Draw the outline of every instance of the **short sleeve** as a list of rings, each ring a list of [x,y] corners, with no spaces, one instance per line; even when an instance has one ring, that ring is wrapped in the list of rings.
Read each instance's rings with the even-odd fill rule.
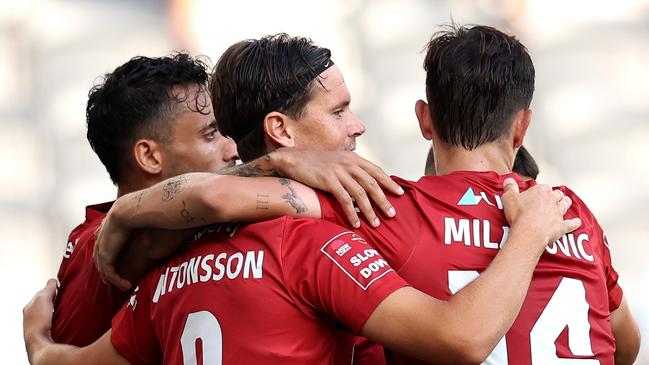
[[[287,218],[281,249],[282,269],[286,287],[293,299],[307,315],[317,316],[326,315],[342,324],[355,333],[359,333],[367,320],[381,302],[396,290],[407,285],[394,271],[380,253],[357,234],[331,223],[312,219],[297,219]]]
[[[421,217],[420,211],[416,209],[415,192],[405,187],[406,193],[401,196],[387,196],[390,202],[396,211],[396,216],[391,218],[384,215],[376,206],[375,211],[382,223],[377,228],[373,228],[363,219],[359,228],[352,230],[366,238],[385,258],[397,272],[406,264],[416,245],[420,241]],[[343,210],[334,198],[327,194],[318,191],[317,195],[321,205],[322,219],[347,227],[348,223]]]
[[[151,320],[150,309],[150,299],[143,294],[147,289],[138,287],[129,300],[114,317],[112,323],[111,343],[132,365],[157,364],[162,363],[162,352],[154,332]]]
[[[604,253],[602,254],[605,271],[607,288],[608,292],[609,306],[610,313],[617,309],[620,305],[622,300],[623,294],[622,289],[618,283],[619,276],[617,272],[613,267],[611,257],[609,245],[608,241],[605,235],[603,237],[603,249]]]

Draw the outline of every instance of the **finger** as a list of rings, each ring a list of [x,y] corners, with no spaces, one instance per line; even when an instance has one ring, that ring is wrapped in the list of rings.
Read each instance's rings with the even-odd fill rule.
[[[572,201],[570,197],[566,196],[564,196],[559,202],[558,204],[562,211],[562,215],[565,215],[569,209],[572,204]]]
[[[336,186],[330,190],[334,197],[338,202],[343,210],[347,219],[351,225],[355,228],[360,227],[360,221],[356,211],[354,207],[352,198],[349,194],[337,180],[336,182],[337,186]]]
[[[57,279],[52,278],[48,280],[44,289],[43,289],[48,295],[51,294],[52,296],[53,297],[57,290],[57,286],[58,282]]]
[[[57,279],[49,279],[44,287],[38,291],[28,304],[23,310],[23,312],[29,308],[34,306],[39,302],[43,303],[43,299],[45,304],[51,306],[53,311],[53,300],[56,292],[57,286]]]
[[[400,186],[393,180],[380,167],[368,161],[366,162],[370,165],[362,166],[362,167],[371,177],[377,181],[379,185],[388,191],[394,194],[399,195],[405,194],[403,188]]]
[[[108,283],[113,285],[123,291],[127,290],[131,288],[131,282],[121,277],[117,272],[114,266],[111,265],[106,267],[103,273],[100,271],[103,280]]]
[[[563,198],[564,197],[564,193],[560,190],[553,190],[552,193],[554,197],[556,202],[560,202]]]
[[[383,211],[383,213],[389,217],[395,217],[396,212],[376,180],[363,169],[358,169],[352,175],[370,197],[371,201]]]
[[[514,179],[510,178],[506,178],[503,182],[503,195],[506,194],[514,194],[516,195],[520,193],[520,191],[519,187],[517,183]]]
[[[371,226],[375,227],[380,224],[379,220],[374,211],[367,194],[361,185],[353,178],[349,175],[343,175],[338,177],[343,186],[355,201],[361,212],[369,222]]]
[[[564,229],[565,233],[569,233],[574,231],[579,228],[582,224],[582,222],[580,218],[571,218],[573,219],[564,220]]]

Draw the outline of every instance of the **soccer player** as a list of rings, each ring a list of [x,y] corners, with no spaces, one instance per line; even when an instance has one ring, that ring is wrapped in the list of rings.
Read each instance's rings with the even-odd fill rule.
[[[438,177],[423,177],[417,182],[396,179],[407,190],[405,195],[391,202],[400,213],[374,230],[363,225],[357,232],[367,238],[408,283],[437,298],[448,299],[466,285],[482,278],[487,267],[502,249],[511,229],[503,217],[500,182],[512,176],[524,190],[534,185],[535,181],[524,181],[511,173],[515,154],[522,144],[533,113],[529,108],[534,88],[534,67],[525,47],[516,39],[490,27],[477,26],[471,28],[457,27],[435,35],[429,45],[425,62],[427,102],[417,101],[416,109],[423,137],[433,141]],[[598,362],[602,364],[631,363],[638,353],[639,333],[617,282],[618,276],[611,263],[610,254],[603,231],[592,214],[578,196],[566,187],[557,187],[575,202],[568,216],[582,218],[583,227],[548,245],[535,272],[535,276],[520,313],[510,332],[499,342],[489,359],[501,363],[552,363],[562,361]],[[279,146],[303,146],[300,140],[311,126],[312,137],[323,123],[297,123],[302,120],[308,121],[309,115],[293,115],[250,104],[243,109],[263,115],[263,122],[246,119],[250,125],[236,122],[227,106],[245,99],[247,94],[234,94],[231,87],[219,89],[220,84],[229,85],[228,75],[236,76],[236,72],[222,72],[232,66],[222,59],[217,66],[211,85],[215,101],[215,112],[224,132],[237,139],[248,138],[258,144],[258,153]],[[317,105],[322,113],[334,121],[353,117],[348,108],[349,97],[337,70],[323,71],[323,86],[329,99]],[[324,219],[342,223],[343,213],[324,195],[319,195]],[[464,330],[471,335],[482,332],[468,325]],[[474,320],[481,323],[488,317],[501,314],[497,311]],[[408,361],[395,353],[392,361]]]
[[[87,109],[88,140],[117,187],[119,197],[179,174],[195,171],[213,172],[234,164],[237,149],[232,141],[223,137],[218,131],[207,89],[208,76],[205,64],[182,53],[169,57],[154,58],[136,57],[105,76],[103,83],[94,87],[89,94]],[[95,233],[112,203],[103,203],[86,207],[86,220],[70,234],[58,275],[60,286],[55,305],[52,334],[55,341],[82,346],[92,343],[109,329],[112,317],[131,295],[102,282],[92,261]],[[281,184],[272,178],[273,187],[266,190],[286,197],[286,203],[259,209],[242,208],[246,217],[268,218],[286,214],[319,216],[319,211],[309,211],[295,204],[303,204],[292,195],[305,187],[284,178]],[[256,188],[258,181],[222,175],[221,190],[225,192],[228,186],[238,185],[241,189],[227,193],[235,202],[240,194],[247,194],[247,190]],[[367,175],[382,181],[389,181],[384,186],[396,185],[376,167],[359,159],[363,163],[344,170],[362,176],[368,171]],[[237,212],[241,205],[224,202],[220,213],[213,215],[219,221],[242,218]],[[168,180],[164,185],[166,199],[183,187],[180,180]],[[285,152],[283,159],[264,161],[273,172],[280,170],[291,155]],[[156,255],[145,248],[126,256],[132,258],[142,255]],[[249,166],[236,167],[238,174],[252,175]],[[379,190],[372,196],[378,201],[385,198]],[[192,219],[185,211],[179,210],[179,218]],[[143,195],[135,195],[132,200],[137,203]],[[321,158],[310,158],[312,164],[316,164]],[[309,177],[308,169],[304,169],[303,177]],[[320,168],[336,167],[335,163]]]
[[[497,299],[477,293],[478,287],[468,288],[447,303],[434,300],[405,285],[376,250],[372,249],[360,236],[334,224],[317,220],[285,217],[256,224],[212,226],[201,240],[156,269],[143,280],[114,320],[112,330],[90,346],[80,349],[67,346],[42,346],[47,328],[33,329],[34,314],[28,307],[25,314],[26,341],[32,364],[193,364],[202,359],[203,363],[328,364],[349,363],[353,352],[351,335],[347,329],[429,361],[436,360],[455,363],[480,361],[471,357],[465,358],[465,346],[474,346],[474,338],[482,338],[481,334],[461,332],[471,321],[462,318],[476,312],[475,303],[488,300],[506,311],[515,309]],[[509,183],[503,199],[512,223],[511,235],[499,258],[483,276],[485,284],[489,281],[500,286],[505,297],[510,290],[520,291],[523,286],[495,273],[496,268],[509,261],[508,271],[526,281],[546,242],[566,230],[562,215],[568,204],[547,187],[537,186],[531,195],[519,196],[517,184]],[[55,287],[48,288],[50,302]],[[50,323],[47,315],[39,323]],[[532,207],[523,211],[521,205]]]
[[[236,149],[232,142],[221,135],[216,127],[206,86],[208,76],[204,64],[183,53],[172,57],[154,58],[136,57],[106,76],[104,82],[90,90],[86,113],[89,142],[118,188],[118,196],[141,189],[178,174],[194,171],[216,171],[234,163]],[[86,207],[86,220],[71,232],[58,274],[60,286],[55,305],[52,334],[56,341],[78,345],[88,345],[101,336],[110,326],[111,318],[124,303],[130,294],[102,282],[92,262],[94,234],[112,203],[104,203]]]
[[[148,276],[115,320],[112,337],[113,344],[133,362],[159,361],[164,353],[165,361],[179,361],[187,354],[189,360],[204,356],[216,361],[221,354],[228,363],[240,356],[239,361],[330,363],[341,354],[349,360],[351,342],[336,327],[336,321],[349,329],[423,358],[474,362],[489,351],[514,318],[537,259],[549,237],[574,229],[578,220],[563,221],[560,215],[570,202],[544,185],[518,196],[516,184],[509,184],[505,205],[509,210],[512,228],[508,243],[482,277],[447,303],[434,300],[404,285],[375,250],[365,244],[361,237],[326,223],[288,218],[252,225],[206,228],[214,232]],[[306,73],[298,76],[302,91],[313,80],[313,93],[301,100],[302,106],[297,109],[307,123],[302,127],[327,127],[329,113],[323,114],[322,108],[328,109],[332,98],[346,92],[339,70],[331,67],[328,51],[314,46],[305,40],[279,37],[250,43],[253,51],[268,51],[267,44],[283,46],[287,43],[297,47],[288,56],[308,60],[317,67],[312,69],[295,62]],[[88,348],[72,352],[86,361],[106,361],[116,354],[107,335]],[[487,306],[475,303],[494,304],[500,308],[500,314],[479,323],[474,320],[489,312]],[[334,115],[341,117],[349,101],[335,101]],[[34,350],[33,332],[26,326],[28,349]],[[184,191],[186,180],[170,201],[178,202]],[[295,81],[289,77],[283,87],[285,93]],[[289,95],[283,102],[299,100],[298,95]],[[518,281],[508,280],[507,273],[519,277]],[[155,197],[153,188],[145,196]],[[276,60],[268,64],[284,66]],[[278,111],[268,113],[283,118]],[[469,330],[477,325],[481,331]],[[275,107],[285,110],[283,103]],[[314,143],[328,141],[324,138]]]

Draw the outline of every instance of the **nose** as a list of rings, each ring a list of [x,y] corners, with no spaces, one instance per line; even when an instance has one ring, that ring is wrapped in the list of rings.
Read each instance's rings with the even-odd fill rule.
[[[348,133],[350,137],[358,137],[364,133],[365,132],[365,128],[364,124],[360,118],[358,118],[354,113],[353,116],[350,121],[348,128]]]
[[[239,159],[239,158],[236,145],[234,141],[230,138],[225,138],[224,148],[223,159],[226,162],[233,162]]]

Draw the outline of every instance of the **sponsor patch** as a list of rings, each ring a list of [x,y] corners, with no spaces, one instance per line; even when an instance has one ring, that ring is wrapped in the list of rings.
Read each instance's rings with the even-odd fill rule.
[[[321,251],[330,259],[349,277],[365,291],[374,282],[393,270],[379,252],[367,244],[365,240],[353,232],[343,232],[333,237],[322,246]]]

